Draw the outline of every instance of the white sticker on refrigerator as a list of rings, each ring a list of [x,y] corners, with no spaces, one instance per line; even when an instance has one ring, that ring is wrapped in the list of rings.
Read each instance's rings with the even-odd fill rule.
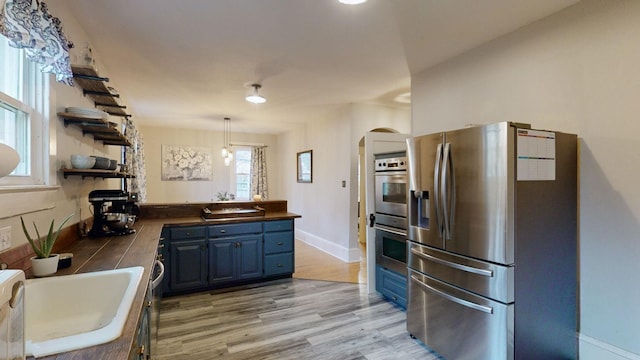
[[[556,155],[555,142],[555,133],[551,132],[534,130],[518,129],[517,132],[517,181],[542,181],[555,180]]]

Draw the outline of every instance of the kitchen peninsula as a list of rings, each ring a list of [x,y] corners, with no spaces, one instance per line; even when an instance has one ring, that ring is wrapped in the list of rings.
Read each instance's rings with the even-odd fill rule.
[[[146,305],[147,287],[152,276],[159,250],[166,266],[164,284],[166,293],[172,294],[218,288],[291,276],[294,270],[293,255],[293,220],[302,216],[287,211],[287,201],[265,201],[174,204],[162,204],[140,205],[140,217],[133,227],[137,231],[131,235],[79,239],[60,251],[74,253],[72,266],[58,271],[57,275],[63,275],[141,266],[145,268],[143,277],[121,336],[112,342],[87,348],[45,357],[51,360],[59,360],[85,358],[124,359],[138,351],[138,326]],[[201,212],[206,208],[217,214],[227,213],[228,217],[218,216],[214,219],[204,219]],[[247,268],[255,270],[248,277],[244,272]],[[193,254],[197,254],[197,263],[191,263]]]

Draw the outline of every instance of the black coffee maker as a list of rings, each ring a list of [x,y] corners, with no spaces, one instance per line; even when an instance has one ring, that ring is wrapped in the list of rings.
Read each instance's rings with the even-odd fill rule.
[[[92,237],[99,237],[130,234],[136,231],[130,227],[134,224],[136,217],[139,213],[139,208],[137,204],[137,193],[130,193],[120,190],[95,190],[90,192],[88,199],[92,203],[94,219],[93,225],[88,235]]]

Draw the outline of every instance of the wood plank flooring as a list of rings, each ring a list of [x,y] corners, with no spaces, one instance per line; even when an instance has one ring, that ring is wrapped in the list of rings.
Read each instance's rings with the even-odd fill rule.
[[[366,291],[366,262],[347,264],[296,239],[296,271],[293,278],[236,288],[171,297],[162,300],[158,344],[154,358],[162,360],[220,359],[243,360],[247,359],[282,360],[292,359],[345,360],[368,359],[372,360],[419,359],[441,359],[417,340],[412,340],[406,330],[406,313],[377,294],[368,295]]]
[[[440,359],[437,355],[419,342],[410,338],[406,330],[405,313],[376,294],[367,296],[365,286],[358,284],[299,279],[283,279],[224,292],[216,291],[164,298],[161,304],[159,342],[155,358],[164,360],[197,359],[276,359],[281,360],[296,359]]]
[[[363,284],[367,284],[365,245],[360,244],[361,258],[361,262],[347,263],[341,260],[299,240],[295,240],[295,269],[294,278],[358,283]]]

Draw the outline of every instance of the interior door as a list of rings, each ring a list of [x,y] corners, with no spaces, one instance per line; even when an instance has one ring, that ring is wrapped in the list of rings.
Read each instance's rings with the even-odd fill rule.
[[[375,183],[374,168],[375,154],[404,151],[406,151],[406,139],[410,136],[407,134],[372,132],[367,132],[364,137],[364,174],[366,210],[367,223],[366,238],[367,284],[367,289],[370,294],[376,292],[375,269],[375,230],[371,221],[371,217],[375,212],[375,192],[374,194]]]

